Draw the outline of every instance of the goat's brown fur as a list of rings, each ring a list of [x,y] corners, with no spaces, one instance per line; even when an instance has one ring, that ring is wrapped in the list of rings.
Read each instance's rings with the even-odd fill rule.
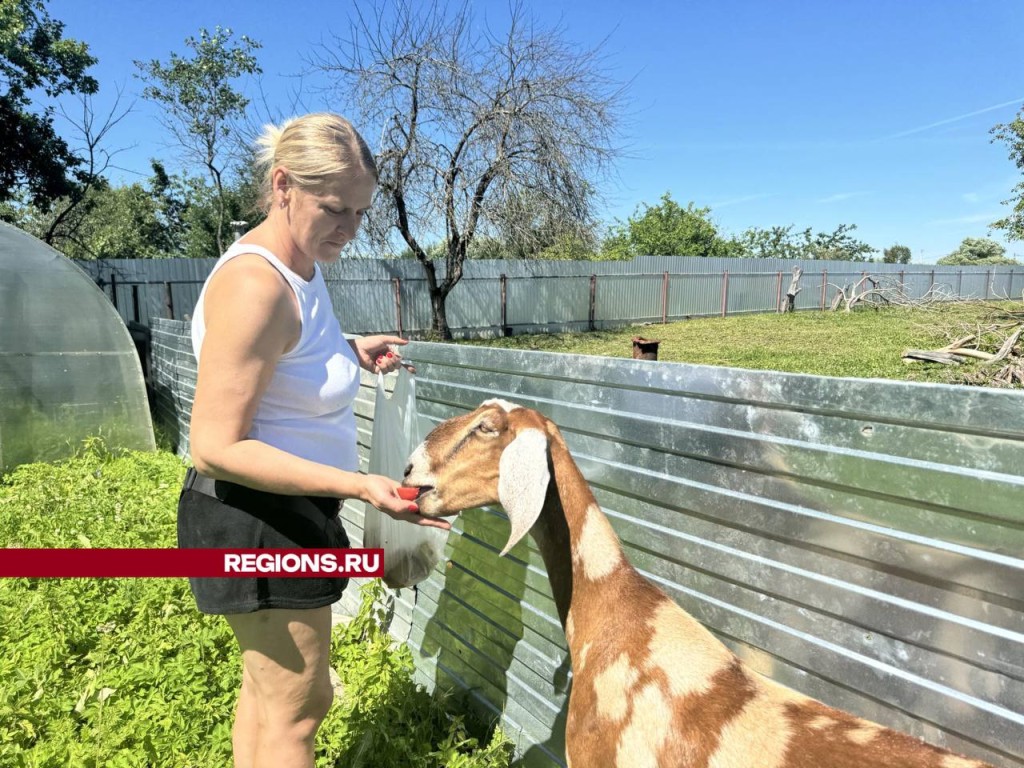
[[[568,764],[577,768],[697,768],[824,768],[981,768],[987,764],[964,758],[815,701],[751,671],[715,637],[627,563],[618,540],[553,423],[534,411],[498,401],[439,425],[411,457],[405,484],[427,487],[419,502],[422,514],[445,515],[501,501],[499,469],[503,452],[525,431],[535,430],[546,435],[551,482],[531,532],[544,559],[569,647],[574,672],[565,737]]]

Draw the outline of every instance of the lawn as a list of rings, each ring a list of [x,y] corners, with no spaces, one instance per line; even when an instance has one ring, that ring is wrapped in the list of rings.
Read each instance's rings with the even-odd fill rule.
[[[1003,310],[1022,311],[1020,302],[944,304],[924,309],[901,308],[859,309],[849,313],[808,311],[794,314],[761,314],[700,318],[666,324],[652,324],[609,331],[511,336],[506,338],[459,342],[486,346],[629,358],[632,354],[632,337],[639,336],[659,340],[658,360],[664,361],[769,370],[839,377],[881,378],[948,383],[968,383],[979,376],[983,364],[972,361],[953,366],[917,362],[908,364],[900,358],[906,348],[937,349],[994,321]],[[990,335],[985,350],[999,342]]]

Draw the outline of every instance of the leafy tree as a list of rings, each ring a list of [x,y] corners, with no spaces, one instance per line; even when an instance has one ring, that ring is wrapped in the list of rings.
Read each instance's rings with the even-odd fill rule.
[[[599,245],[594,237],[585,233],[563,233],[556,236],[554,240],[537,254],[537,258],[548,260],[606,260],[601,257]]]
[[[162,224],[165,249],[169,254],[180,255],[186,248],[188,230],[185,217],[188,206],[185,188],[180,178],[169,174],[162,162],[152,159],[151,164],[153,175],[150,179],[150,193],[154,200],[158,218]]]
[[[517,226],[517,204],[525,199],[544,201],[540,209],[559,221],[584,229],[590,226],[597,186],[592,179],[606,171],[615,152],[610,139],[617,124],[621,90],[602,73],[600,50],[579,50],[567,43],[558,28],[546,29],[526,17],[520,5],[512,4],[507,28],[500,34],[472,17],[471,3],[460,5],[454,12],[435,3],[377,1],[372,7],[355,4],[356,19],[349,39],[338,39],[323,48],[316,66],[338,83],[339,102],[348,105],[357,124],[369,137],[381,136],[377,158],[380,177],[376,206],[366,225],[366,235],[379,250],[390,251],[393,238],[409,247],[424,269],[432,303],[434,332],[442,338],[451,338],[444,302],[462,276],[464,263],[477,236],[496,236],[507,242],[526,242],[501,237]],[[445,246],[443,278],[423,243],[441,241]]]
[[[793,234],[794,224],[786,227],[776,226],[767,229],[757,228],[749,228],[740,236],[739,241],[746,256],[756,258],[805,259],[805,247],[800,241],[799,236]],[[805,240],[810,238],[810,229],[801,233]]]
[[[70,207],[66,198],[57,199],[48,211],[28,202],[18,207],[14,224],[42,240],[48,231],[52,233],[54,246],[71,259],[89,260],[103,258],[148,258],[171,255],[164,248],[166,241],[163,225],[157,215],[157,206],[149,190],[139,183],[113,188],[101,181],[86,191],[78,206]],[[71,211],[58,222],[57,217],[63,212]]]
[[[548,260],[602,260],[598,245],[593,237],[575,233],[556,234],[536,251],[527,253],[495,237],[489,236],[477,236],[470,248],[468,257],[472,259],[525,259]],[[437,251],[439,257],[444,257],[444,248]],[[408,250],[408,256],[412,258],[412,251]],[[433,252],[428,248],[428,254]]]
[[[491,226],[496,234],[491,238],[501,244],[493,258],[524,259],[567,259],[586,258],[597,249],[592,225],[587,220],[566,220],[558,208],[551,205],[545,196],[533,190],[527,190],[504,202],[502,213]],[[471,259],[476,257],[475,249],[471,249]]]
[[[42,0],[0,0],[0,148],[0,202],[12,200],[22,188],[28,193],[21,198],[44,208],[54,199],[71,194],[77,183],[76,171],[83,162],[54,130],[54,108],[52,104],[37,108],[41,96],[51,100],[63,94],[91,94],[97,91],[99,84],[85,71],[97,61],[90,55],[86,44],[63,36],[64,24],[49,17]]]
[[[865,261],[875,249],[850,235],[857,225],[840,224],[834,231],[814,233],[810,227],[794,233],[794,225],[766,229],[750,228],[737,240],[742,254],[756,258],[767,258],[823,260]]]
[[[214,258],[224,251],[221,238],[226,234],[223,228],[225,224],[234,220],[246,221],[248,229],[258,223],[264,215],[257,207],[258,189],[254,179],[250,176],[237,175],[231,184],[222,186],[219,190],[199,177],[183,176],[177,180],[178,192],[185,203],[181,215],[184,256],[190,258]]]
[[[896,244],[889,248],[886,248],[883,253],[883,263],[909,264],[911,260],[911,252],[909,248],[900,244]]]
[[[1024,172],[1024,107],[1017,114],[1014,120],[1006,124],[998,124],[990,131],[994,136],[993,141],[998,140],[1004,142],[1009,150],[1009,156],[1020,171]],[[1013,188],[1014,196],[1003,203],[1012,206],[1011,212],[1004,218],[995,222],[990,226],[1005,231],[1007,239],[1016,240],[1024,240],[1024,180]]]
[[[207,171],[213,185],[215,244],[208,256],[222,253],[226,244],[226,226],[230,218],[225,176],[232,166],[240,127],[249,100],[235,88],[235,82],[243,76],[258,74],[261,70],[253,53],[261,44],[243,35],[235,45],[232,30],[217,26],[212,34],[201,28],[198,39],[189,36],[184,43],[194,52],[188,59],[171,52],[169,61],[134,62],[149,85],[143,91],[144,97],[158,103],[163,110],[163,122],[183,150],[186,160],[199,162]]]
[[[818,233],[813,236],[808,248],[809,258],[819,260],[846,261],[867,261],[870,254],[876,250],[867,244],[854,238],[851,233],[858,227],[854,224],[840,224],[832,233]]]
[[[183,175],[170,175],[160,162],[153,161],[154,174],[146,184],[137,183],[113,188],[102,178],[87,190],[77,206],[71,206],[67,198],[57,199],[48,210],[33,205],[24,192],[14,200],[0,204],[0,216],[42,240],[48,232],[53,234],[53,245],[72,259],[124,258],[155,258],[171,256],[200,257],[216,256],[216,230],[220,207],[215,189],[203,178]],[[264,216],[256,207],[258,192],[255,179],[250,175],[236,174],[232,184],[223,188],[224,208],[230,219],[243,219],[252,227]]]
[[[165,228],[158,216],[157,202],[141,182],[128,185],[97,190],[88,215],[76,235],[75,242],[81,250],[69,251],[67,255],[77,258],[153,258],[173,255],[165,249],[166,243]]]
[[[937,260],[938,265],[974,266],[989,265],[1015,265],[1021,263],[1016,260],[1005,256],[1005,247],[993,240],[986,238],[965,238],[957,250],[948,255]]]
[[[733,254],[727,241],[720,237],[717,228],[709,218],[710,208],[697,208],[692,201],[684,208],[673,200],[670,193],[666,191],[658,205],[652,206],[641,204],[627,221],[613,226],[605,239],[602,250],[606,257],[617,258],[630,258],[641,255],[672,256],[728,256]]]

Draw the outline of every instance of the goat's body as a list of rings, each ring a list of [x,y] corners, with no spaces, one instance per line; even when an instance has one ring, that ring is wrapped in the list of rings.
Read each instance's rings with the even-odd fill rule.
[[[421,487],[421,513],[442,514],[500,501],[508,513],[513,528],[506,551],[529,530],[543,556],[570,650],[573,672],[566,731],[566,755],[573,768],[984,768],[985,763],[969,760],[815,701],[754,672],[662,591],[641,576],[626,559],[618,539],[571,456],[556,426],[539,414],[503,401],[490,401],[473,413],[442,423],[411,457],[405,482]]]
[[[580,611],[572,610],[570,651],[574,673],[565,732],[569,766],[614,766],[618,768],[935,768],[967,768],[984,764],[959,758],[906,735],[882,727],[805,697],[751,670],[670,599],[635,573],[621,573],[616,578],[637,584],[627,590],[633,598],[630,612],[609,611],[596,621],[579,619]]]
[[[711,633],[629,564],[606,517],[558,436],[551,441],[554,492],[548,494],[542,514],[532,532],[544,558],[567,636],[574,673],[566,729],[567,759],[574,768],[911,768],[980,768],[985,763],[964,759],[914,738],[837,710],[785,687],[749,669]]]

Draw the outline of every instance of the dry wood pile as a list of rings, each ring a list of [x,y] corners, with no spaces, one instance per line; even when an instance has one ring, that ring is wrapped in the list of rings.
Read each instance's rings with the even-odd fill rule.
[[[837,311],[841,308],[846,312],[850,312],[861,304],[877,308],[883,306],[909,307],[916,309],[926,309],[953,301],[955,297],[947,286],[936,284],[920,297],[912,298],[895,275],[874,275],[865,273],[857,282],[840,286],[833,283],[828,284],[836,291],[829,308],[833,311]]]
[[[983,364],[963,378],[966,383],[990,386],[1016,387],[1024,385],[1024,343],[1020,340],[1024,332],[1024,309],[1006,309],[999,307],[992,307],[993,312],[973,329],[956,329],[951,342],[942,348],[930,350],[906,349],[901,356],[906,364],[921,361],[952,365],[957,365],[968,360],[980,360]]]

